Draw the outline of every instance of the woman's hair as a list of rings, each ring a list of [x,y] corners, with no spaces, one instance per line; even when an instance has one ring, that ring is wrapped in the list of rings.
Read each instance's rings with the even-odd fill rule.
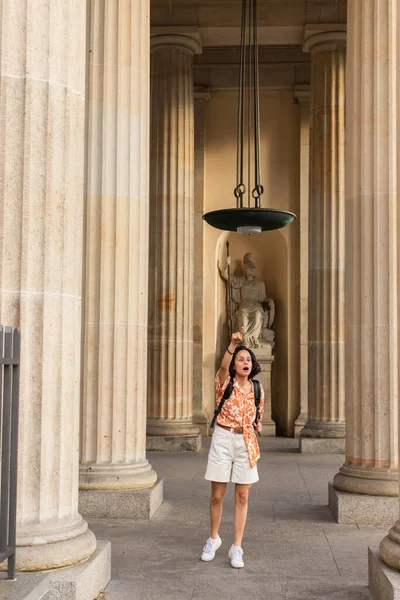
[[[254,378],[257,374],[261,372],[261,367],[257,361],[255,356],[251,349],[243,345],[240,345],[236,347],[232,357],[229,369],[230,376],[233,378],[235,377],[236,373],[234,366],[235,364],[235,360],[237,353],[243,350],[247,351],[250,354],[252,362],[252,369],[248,377],[249,380]]]

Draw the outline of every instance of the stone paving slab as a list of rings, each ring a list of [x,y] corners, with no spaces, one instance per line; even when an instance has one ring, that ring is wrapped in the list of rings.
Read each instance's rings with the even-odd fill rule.
[[[106,600],[193,600],[216,599],[311,600],[317,599],[363,600],[370,599],[368,587],[368,545],[377,545],[387,532],[386,527],[340,525],[335,522],[328,507],[328,483],[343,463],[344,457],[340,455],[301,455],[298,451],[298,440],[282,438],[264,438],[259,440],[262,452],[259,464],[260,480],[251,491],[248,521],[243,545],[245,569],[231,569],[227,553],[233,538],[233,486],[228,486],[220,534],[224,542],[212,563],[203,563],[199,557],[208,534],[208,508],[210,485],[204,478],[209,440],[203,440],[203,449],[198,453],[176,453],[148,452],[147,457],[160,478],[164,478],[164,503],[149,522],[119,521],[91,521],[90,526],[99,538],[112,540],[112,580],[106,591]]]
[[[282,586],[282,600],[343,600],[347,599],[356,600],[369,600],[371,597],[367,586],[358,584],[349,584],[344,581],[342,582],[336,582],[328,585],[322,582],[307,585],[295,583]]]
[[[48,573],[39,572],[34,574],[18,573],[16,580],[6,580],[6,573],[0,573],[0,600],[19,600],[23,599],[30,600],[40,600],[49,588],[50,582],[50,578]]]

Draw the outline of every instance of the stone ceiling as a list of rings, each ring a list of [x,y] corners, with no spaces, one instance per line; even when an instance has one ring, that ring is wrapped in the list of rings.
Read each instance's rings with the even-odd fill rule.
[[[240,38],[239,30],[241,17],[241,0],[151,0],[151,24],[153,28],[176,27],[194,27],[199,33],[204,47],[233,46],[238,45]],[[308,23],[341,23],[346,21],[346,0],[258,0],[258,13],[259,41],[260,45],[301,45],[303,40],[304,25]]]
[[[241,0],[151,0],[151,25],[153,34],[172,33],[191,34],[199,38],[203,47],[202,54],[194,57],[194,80],[196,86],[213,89],[231,89],[237,87],[237,68],[239,57],[238,48],[240,41]],[[260,48],[260,87],[266,89],[282,89],[300,86],[309,82],[310,76],[310,55],[302,52],[305,24],[346,23],[347,0],[258,0],[258,37]]]

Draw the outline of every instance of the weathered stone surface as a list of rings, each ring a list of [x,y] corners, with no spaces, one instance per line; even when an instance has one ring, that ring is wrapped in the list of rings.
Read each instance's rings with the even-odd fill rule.
[[[344,222],[345,202],[345,85],[346,63],[346,24],[331,23],[305,26],[304,52],[311,52],[310,171],[309,208],[309,237],[308,354],[308,419],[299,437],[318,438],[345,438],[345,392],[344,379],[345,365],[344,350],[345,328],[344,292],[345,231]]]
[[[199,435],[191,436],[187,435],[167,436],[150,436],[148,435],[146,439],[146,450],[151,451],[186,452],[196,452],[200,450],[202,445],[202,437]]]
[[[299,443],[299,449],[302,454],[345,454],[345,438],[308,438],[300,436]]]
[[[346,461],[334,479],[335,488],[363,496],[367,494],[386,496],[398,495],[398,414],[399,392],[397,382],[398,361],[398,306],[393,299],[399,294],[399,265],[397,251],[399,240],[398,216],[399,170],[397,147],[400,136],[399,110],[392,108],[392,99],[397,87],[399,63],[398,0],[366,0],[362,2],[348,2],[347,35],[346,138],[346,191],[344,221],[346,233],[345,240],[345,279],[346,361],[345,365],[346,399]],[[389,507],[391,500],[371,501],[371,506]],[[385,519],[391,511],[385,508]],[[360,498],[360,506],[366,503]],[[380,91],[371,94],[372,89]]]
[[[276,435],[276,425],[271,419],[269,423],[263,420],[262,430],[260,438],[261,437],[275,437]]]
[[[46,597],[44,594],[48,593],[50,582],[50,575],[47,573],[37,572],[39,573],[18,573],[15,581],[6,580],[0,579],[0,596],[1,600],[41,600]]]
[[[199,436],[199,430],[193,422],[193,333],[194,263],[194,120],[193,55],[202,51],[197,32],[175,34],[165,31],[151,36],[151,95],[150,194],[149,275],[147,433],[152,436],[173,436],[179,439],[183,436]],[[196,445],[180,444],[182,450],[199,449],[200,437]]]
[[[349,523],[380,525],[390,525],[395,521],[398,515],[398,497],[381,496],[343,492],[336,489],[331,481],[329,484],[329,506],[335,519],[339,523]]]
[[[394,569],[387,567],[379,557],[379,552],[377,548],[368,548],[368,575],[369,587],[373,600],[400,600],[400,572]]]
[[[0,600],[91,600],[97,597],[99,592],[107,586],[111,577],[111,543],[107,541],[97,541],[96,550],[86,562],[67,568],[48,572],[28,573],[17,573],[16,581],[0,581]]]
[[[86,518],[113,519],[125,519],[138,520],[151,518],[163,502],[163,479],[156,482],[152,487],[148,488],[132,490],[80,490],[79,497],[79,510]]]
[[[88,55],[88,110],[87,197],[85,227],[85,296],[83,338],[83,364],[80,489],[128,489],[152,486],[158,477],[146,459],[145,447],[147,367],[147,301],[149,169],[149,110],[150,32],[147,0],[101,2],[91,2],[90,19],[91,51]]]
[[[56,539],[54,543],[49,542],[41,544],[39,551],[38,544],[33,543],[35,536],[30,537],[31,544],[26,546],[19,547],[16,556],[16,567],[18,571],[41,571],[60,568],[73,565],[80,562],[85,561],[90,557],[96,547],[96,540],[94,534],[88,529],[86,524],[79,515],[80,520],[84,529],[83,533],[78,536],[65,537],[65,539]],[[39,534],[37,539],[41,539]],[[58,535],[61,538],[62,533]]]
[[[91,600],[96,598],[101,590],[105,589],[111,578],[111,543],[108,541],[98,541],[96,551],[86,563],[67,569],[56,572],[51,575],[49,595],[49,600]]]
[[[17,569],[30,571],[67,566],[87,559],[96,548],[96,540],[78,514],[79,400],[80,396],[81,330],[84,198],[86,59],[86,2],[36,0],[33,11],[29,9],[25,0],[16,0],[9,4],[3,4],[0,19],[2,52],[0,57],[1,89],[0,116],[0,203],[1,209],[0,230],[0,323],[21,327],[17,528]]]

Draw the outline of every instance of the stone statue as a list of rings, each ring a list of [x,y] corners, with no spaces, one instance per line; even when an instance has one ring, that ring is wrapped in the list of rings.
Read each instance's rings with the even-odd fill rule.
[[[229,268],[231,260],[229,255],[227,259],[227,265],[224,272],[220,271],[222,277],[227,281],[230,288],[228,296],[231,299],[233,320],[235,332],[244,327],[243,343],[251,348],[259,348],[269,344],[273,348],[275,333],[271,328],[274,321],[275,313],[275,305],[273,300],[267,297],[266,288],[264,282],[259,278],[255,276],[255,265],[251,259],[251,253],[245,253],[243,260],[243,275],[238,276],[229,274]]]

